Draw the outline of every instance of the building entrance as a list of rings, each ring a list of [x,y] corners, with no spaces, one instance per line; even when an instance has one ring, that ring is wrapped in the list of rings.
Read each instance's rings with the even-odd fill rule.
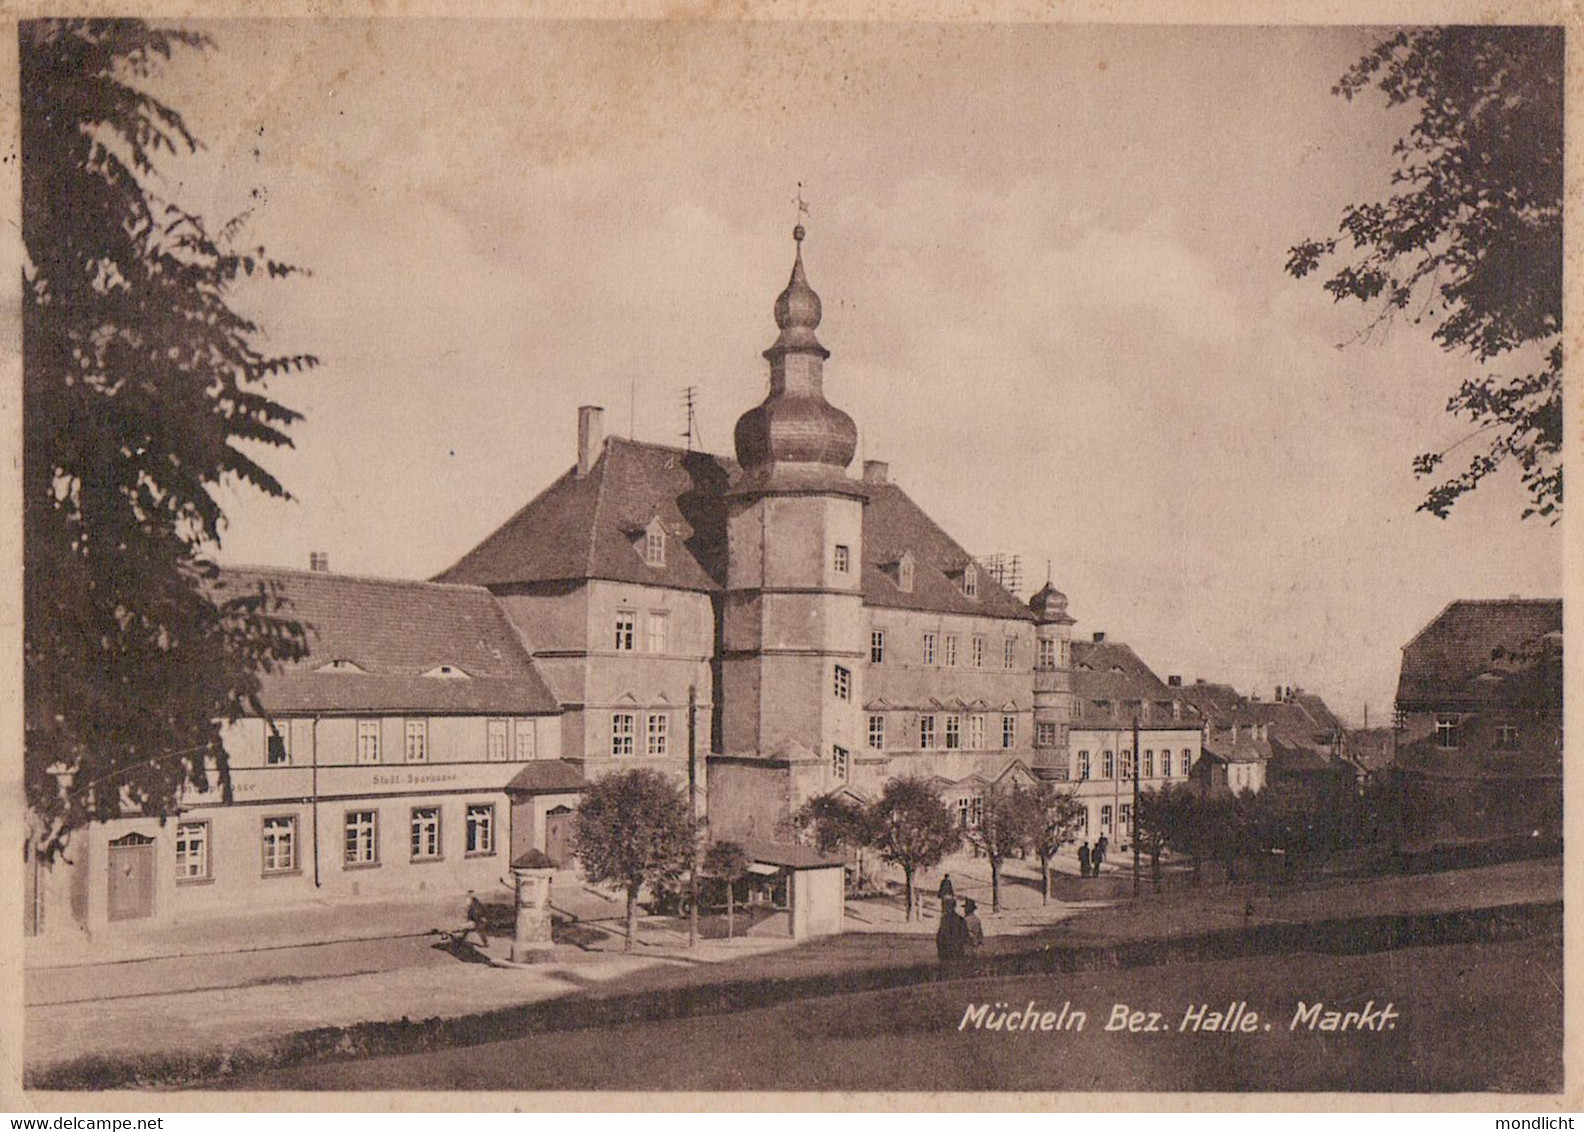
[[[571,842],[574,812],[566,806],[558,806],[546,812],[545,825],[546,830],[545,843],[545,853],[557,868],[565,867],[571,864]]]
[[[131,833],[110,843],[108,854],[109,881],[107,918],[112,921],[151,917],[153,913],[155,862],[155,839],[135,833]]]

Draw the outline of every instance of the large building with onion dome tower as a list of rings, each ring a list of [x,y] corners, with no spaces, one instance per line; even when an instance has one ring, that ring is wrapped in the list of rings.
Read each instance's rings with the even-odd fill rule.
[[[624,766],[653,766],[683,776],[688,770],[690,700],[713,832],[753,839],[779,839],[789,814],[809,797],[845,790],[873,797],[890,777],[912,775],[931,779],[964,820],[973,822],[984,785],[1007,778],[1068,777],[1070,625],[1066,599],[1049,584],[1027,605],[1002,586],[914,502],[876,460],[852,469],[859,431],[852,418],[827,399],[820,299],[807,280],[799,225],[790,280],[773,307],[778,336],[767,350],[769,392],[735,426],[735,459],[602,435],[600,408],[580,409],[576,464],[438,579],[485,586],[497,596],[564,709],[561,758],[588,779]],[[555,815],[527,809],[526,842],[543,842]]]

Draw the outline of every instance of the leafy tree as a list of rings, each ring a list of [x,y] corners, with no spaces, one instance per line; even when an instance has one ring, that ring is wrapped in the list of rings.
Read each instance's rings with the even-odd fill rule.
[[[934,789],[926,781],[916,778],[893,778],[886,783],[881,798],[870,808],[875,847],[885,861],[902,869],[905,877],[906,919],[914,918],[914,884],[917,871],[933,867],[961,845],[961,834],[951,813]]]
[[[206,49],[205,37],[130,20],[24,21],[19,25],[23,264],[23,435],[25,786],[38,852],[52,858],[76,828],[129,811],[171,814],[185,785],[207,789],[211,764],[226,798],[231,785],[218,722],[259,710],[257,673],[304,654],[302,628],[280,616],[280,598],[268,590],[216,593],[213,560],[225,521],[214,488],[239,482],[280,498],[286,489],[242,447],[290,445],[287,428],[300,416],[266,395],[267,377],[316,364],[310,355],[272,356],[260,351],[261,329],[231,307],[236,287],[251,275],[279,278],[295,271],[258,250],[236,250],[245,216],[213,232],[203,218],[166,198],[158,160],[199,148],[181,115],[142,87],[176,48]]]
[[[1030,793],[1015,782],[1010,788],[991,782],[982,792],[979,822],[964,827],[963,836],[970,846],[989,861],[992,881],[992,911],[1000,911],[999,895],[1001,866],[1007,857],[1029,847],[1033,840],[1038,816],[1031,805]]]
[[[692,861],[697,834],[695,818],[682,788],[662,773],[648,769],[635,769],[606,775],[588,787],[576,813],[572,839],[573,849],[590,881],[620,885],[626,893],[627,936],[623,950],[632,951],[636,937],[638,897],[645,883],[656,889],[677,882]]]
[[[726,894],[728,940],[734,936],[734,896],[733,887],[748,871],[751,859],[744,848],[738,843],[731,841],[716,841],[711,844],[704,857],[701,870],[706,875],[722,881]]]
[[[870,809],[853,799],[836,794],[809,798],[792,816],[791,823],[795,835],[799,840],[810,841],[823,853],[851,850],[857,852],[859,878],[863,875],[863,851],[874,844],[875,834],[873,815]]]
[[[1086,822],[1087,811],[1070,790],[1062,790],[1049,782],[1040,782],[1025,795],[1026,803],[1030,809],[1030,845],[1040,860],[1042,883],[1042,903],[1048,903],[1050,896],[1050,862],[1063,847],[1076,841]]]
[[[1413,105],[1419,117],[1395,147],[1394,194],[1385,200],[1347,207],[1338,237],[1306,240],[1291,249],[1286,270],[1301,279],[1330,261],[1333,272],[1323,285],[1338,300],[1351,299],[1377,306],[1371,328],[1399,316],[1430,326],[1432,338],[1447,350],[1470,354],[1486,368],[1482,376],[1466,381],[1448,400],[1446,410],[1473,423],[1482,446],[1462,470],[1432,487],[1419,508],[1444,518],[1458,499],[1508,460],[1517,464],[1531,498],[1523,514],[1558,518],[1562,499],[1562,404],[1563,30],[1558,27],[1449,26],[1396,32],[1354,64],[1333,90],[1349,100],[1374,85],[1392,106]],[[1449,450],[1417,457],[1415,473],[1426,477],[1439,469]],[[1521,371],[1503,375],[1488,369],[1505,358]]]

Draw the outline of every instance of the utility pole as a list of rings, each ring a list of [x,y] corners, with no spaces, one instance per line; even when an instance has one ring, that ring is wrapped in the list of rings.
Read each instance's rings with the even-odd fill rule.
[[[1132,818],[1130,833],[1132,839],[1133,861],[1133,895],[1136,899],[1140,894],[1140,845],[1139,828],[1140,778],[1141,760],[1139,752],[1140,735],[1138,715],[1136,711],[1133,718],[1132,759],[1133,795]]]
[[[696,819],[698,815],[697,798],[697,737],[696,722],[697,700],[696,685],[690,685],[688,704],[688,768],[689,802],[691,814]],[[689,936],[689,948],[696,947],[698,942],[698,907],[699,897],[698,874],[698,847],[696,837],[690,854],[689,877],[690,903]]]

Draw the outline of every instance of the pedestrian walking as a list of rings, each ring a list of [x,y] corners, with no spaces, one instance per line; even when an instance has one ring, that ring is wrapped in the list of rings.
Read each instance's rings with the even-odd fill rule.
[[[938,897],[943,902],[954,897],[954,886],[950,874],[946,872],[943,876],[938,889]]]
[[[469,898],[467,909],[467,916],[469,923],[469,930],[477,934],[481,946],[487,947],[489,943],[487,932],[487,908],[471,889],[468,894]]]
[[[1093,874],[1098,876],[1108,851],[1109,843],[1107,834],[1102,834],[1097,841],[1092,857]]]
[[[1088,878],[1091,874],[1091,850],[1088,841],[1084,840],[1078,851],[1078,859],[1081,877]]]
[[[964,900],[964,913],[963,920],[967,938],[967,948],[970,952],[978,950],[984,944],[984,934],[982,925],[976,914],[977,903],[971,898]]]

